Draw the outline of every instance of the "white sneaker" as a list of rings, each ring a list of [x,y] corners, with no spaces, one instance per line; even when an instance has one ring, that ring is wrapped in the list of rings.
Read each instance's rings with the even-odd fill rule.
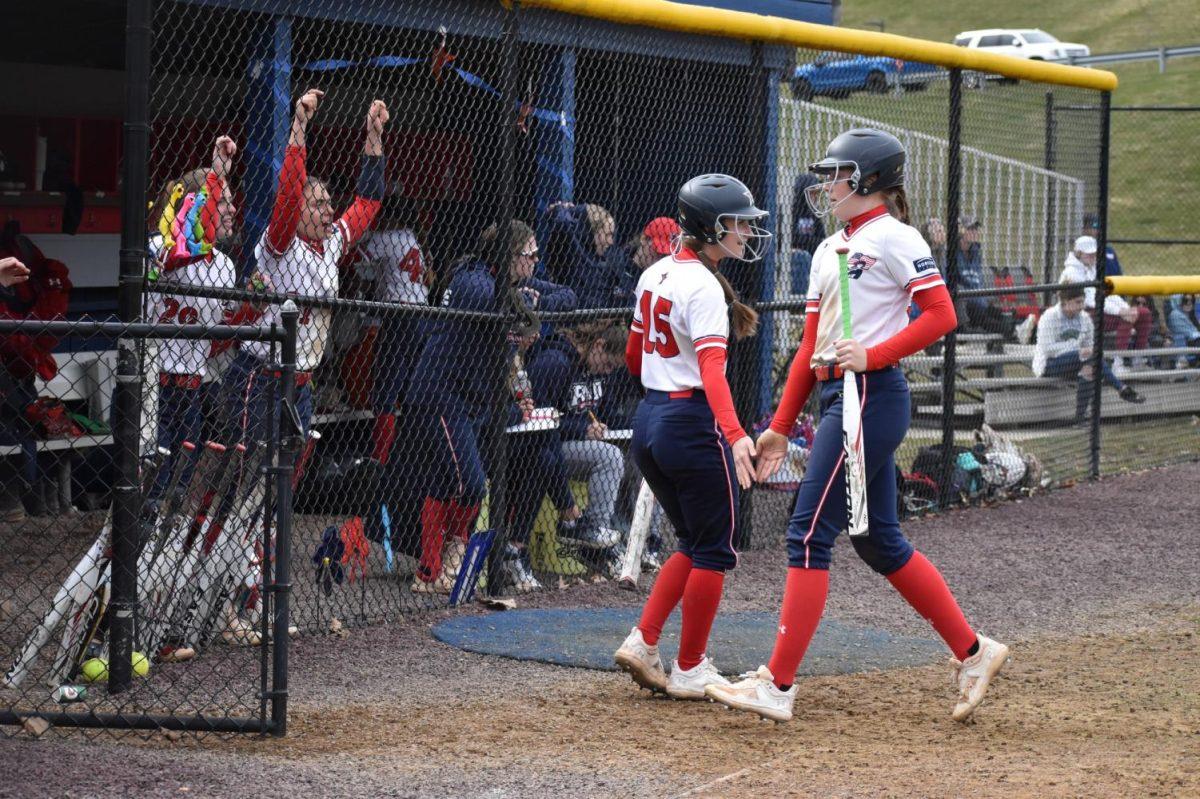
[[[1015,332],[1019,343],[1024,344],[1029,344],[1033,337],[1037,324],[1037,319],[1033,314],[1029,314],[1021,324],[1016,327]]]
[[[673,667],[666,688],[666,693],[674,699],[706,699],[706,686],[713,685],[729,686],[730,682],[718,672],[711,659],[705,656],[699,664],[689,670],[681,669],[677,660],[673,662]]]
[[[763,665],[755,672],[748,674],[739,682],[727,685],[711,684],[706,687],[705,692],[708,697],[730,708],[752,712],[763,718],[781,722],[790,721],[793,716],[792,709],[798,686],[794,684],[786,691],[781,691],[775,686],[773,676],[767,666]]]
[[[1131,371],[1125,359],[1120,357],[1114,359],[1112,370],[1114,375],[1119,378],[1127,377]]]
[[[981,702],[992,678],[996,675],[1011,655],[1008,646],[978,634],[979,648],[975,655],[969,657],[962,661],[952,659],[955,680],[961,695],[951,715],[955,721],[966,721]]]
[[[615,664],[628,673],[638,685],[653,691],[665,691],[667,687],[667,676],[663,668],[657,645],[652,646],[646,643],[639,629],[635,626],[614,655]]]
[[[442,559],[442,578],[452,586],[456,579],[465,557],[466,549],[466,542],[461,539],[456,538],[445,542]]]

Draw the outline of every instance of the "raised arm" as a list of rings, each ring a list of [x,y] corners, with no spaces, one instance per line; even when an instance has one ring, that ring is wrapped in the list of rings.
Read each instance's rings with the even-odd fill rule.
[[[310,88],[297,100],[288,145],[286,149],[274,206],[267,231],[267,244],[275,254],[282,254],[291,243],[295,236],[303,206],[303,195],[306,178],[306,133],[307,127],[324,95],[322,91]]]
[[[385,176],[386,164],[383,154],[382,133],[390,115],[384,102],[377,99],[370,104],[366,120],[366,135],[364,143],[362,162],[354,201],[338,220],[346,239],[346,247],[352,247],[370,227],[380,208],[385,191]]]

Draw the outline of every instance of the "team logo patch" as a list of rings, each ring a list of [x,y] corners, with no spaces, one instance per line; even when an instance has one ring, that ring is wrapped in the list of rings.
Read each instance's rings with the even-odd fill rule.
[[[936,263],[932,257],[924,257],[914,261],[914,265],[915,269],[918,273],[932,269],[936,269],[937,267]]]
[[[858,252],[849,255],[848,264],[848,276],[852,279],[858,279],[865,272],[877,263],[879,258]]]

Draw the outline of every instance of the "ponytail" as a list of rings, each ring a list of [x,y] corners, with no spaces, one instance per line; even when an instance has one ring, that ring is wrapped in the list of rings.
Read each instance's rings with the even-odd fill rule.
[[[909,224],[910,218],[909,206],[905,190],[903,186],[897,186],[883,191],[885,205],[890,215],[905,224]]]
[[[702,253],[702,241],[689,236],[683,236],[683,245],[697,254],[700,260],[717,279],[722,288],[726,303],[731,306],[732,316],[732,327],[735,341],[754,336],[758,330],[759,316],[755,310],[741,301],[726,277],[719,270],[715,264],[710,264],[708,258]]]

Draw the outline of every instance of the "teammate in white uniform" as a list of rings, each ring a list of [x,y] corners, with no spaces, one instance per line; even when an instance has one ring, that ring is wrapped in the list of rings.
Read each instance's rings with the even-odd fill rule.
[[[339,289],[338,266],[343,255],[365,234],[379,209],[384,187],[383,129],[389,117],[385,103],[375,99],[367,113],[362,165],[354,203],[335,221],[329,190],[323,181],[306,175],[306,130],[324,94],[319,90],[309,89],[296,103],[289,142],[285,153],[276,200],[270,222],[255,250],[259,270],[277,292],[297,296],[301,311],[297,347],[295,407],[306,430],[312,414],[312,399],[309,384],[312,372],[321,362],[330,330],[331,310],[304,305],[304,298],[336,298]],[[245,441],[250,446],[262,436],[258,426],[266,416],[265,387],[274,376],[265,372],[270,346],[263,342],[248,342],[232,363],[225,378],[226,403],[234,441]],[[258,323],[265,327],[281,323],[281,306],[271,304]]]
[[[905,156],[903,145],[887,132],[866,128],[850,130],[831,141],[825,158],[809,167],[824,180],[808,189],[808,199],[817,215],[831,214],[847,226],[825,240],[814,253],[803,341],[793,362],[783,396],[770,427],[759,438],[758,480],[767,480],[787,455],[788,435],[815,382],[820,381],[821,418],[787,532],[789,567],[777,638],[770,663],[736,685],[708,685],[707,694],[723,704],[781,721],[792,718],[796,672],[824,610],[833,543],[848,523],[842,434],[843,370],[851,371],[859,387],[867,485],[868,534],[850,538],[859,557],[888,580],[921,616],[929,620],[955,656],[960,695],[952,715],[957,721],[969,717],[1008,656],[1008,647],[974,632],[937,569],[904,538],[898,523],[894,452],[904,438],[910,418],[910,394],[899,361],[940,339],[957,325],[952,302],[926,243],[907,222],[908,204],[903,185]],[[852,337],[842,338],[839,248],[848,251]],[[911,302],[921,307],[922,314],[909,325],[906,311]]]
[[[716,266],[724,258],[758,261],[761,241],[771,235],[757,225],[767,217],[744,184],[730,176],[710,174],[691,179],[679,192],[678,205],[683,237],[678,251],[644,270],[637,284],[637,299],[625,358],[632,374],[640,375],[647,394],[635,413],[630,454],[676,529],[679,548],[662,567],[638,623],[615,654],[615,660],[639,685],[683,699],[703,699],[706,684],[725,682],[704,652],[720,600],[725,572],[737,564],[735,544],[739,492],[752,484],[755,446],[738,421],[725,371],[730,305],[737,338],[754,334],[758,315],[740,302]],[[679,654],[668,679],[656,648],[665,620],[682,600],[682,625]]]

